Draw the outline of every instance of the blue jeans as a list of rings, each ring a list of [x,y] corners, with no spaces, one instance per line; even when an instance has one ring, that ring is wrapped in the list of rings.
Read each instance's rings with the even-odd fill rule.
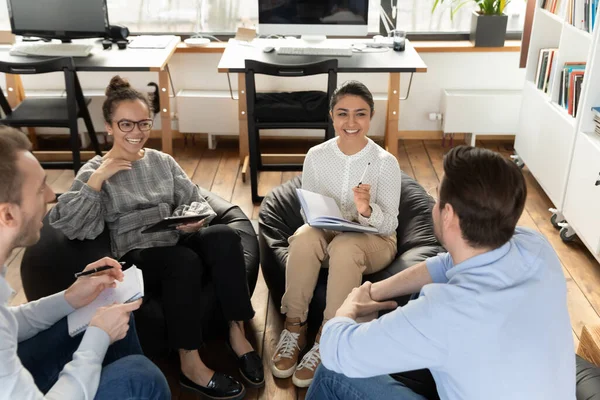
[[[95,399],[171,399],[170,392],[168,384],[162,372],[149,360],[144,356],[136,333],[134,320],[132,315],[130,322],[130,327],[125,338],[114,343],[109,347],[105,356],[98,389]],[[60,373],[66,364],[70,362],[83,337],[83,333],[72,338],[68,333],[67,319],[63,318],[50,328],[29,339],[19,343],[17,353],[24,367],[31,373],[37,386],[42,393],[47,393],[57,381]]]
[[[401,383],[386,375],[369,378],[350,378],[329,370],[322,365],[320,365],[317,370],[313,381],[306,396],[306,400],[338,399],[341,400],[377,400],[381,399],[408,400],[426,400],[426,398],[416,393]]]

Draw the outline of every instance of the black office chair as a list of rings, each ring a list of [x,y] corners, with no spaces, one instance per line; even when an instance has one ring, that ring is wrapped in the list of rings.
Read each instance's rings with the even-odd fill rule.
[[[70,145],[73,157],[72,162],[42,162],[41,165],[45,168],[63,169],[72,168],[76,174],[81,165],[80,146],[77,119],[83,118],[96,155],[102,155],[87,106],[92,100],[84,97],[75,69],[74,62],[71,57],[61,57],[41,61],[19,62],[0,62],[0,72],[8,74],[39,74],[64,71],[66,93],[66,97],[34,98],[26,98],[13,110],[0,89],[0,106],[4,114],[4,118],[0,119],[0,123],[17,128],[30,127],[59,127],[70,128]]]
[[[325,130],[324,141],[334,137],[334,132],[329,116],[329,101],[337,85],[337,59],[299,65],[275,65],[252,60],[245,60],[245,69],[250,165],[250,170],[252,197],[253,202],[260,202],[264,196],[258,196],[258,171],[302,171],[302,164],[274,164],[264,165],[260,148],[260,139],[259,130],[264,129],[316,129]],[[256,93],[255,74],[285,77],[301,77],[320,74],[328,74],[327,92],[317,91],[306,91],[282,93]]]

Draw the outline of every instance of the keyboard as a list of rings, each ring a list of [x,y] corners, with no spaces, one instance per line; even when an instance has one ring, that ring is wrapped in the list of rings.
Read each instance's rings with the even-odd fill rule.
[[[282,55],[303,55],[324,56],[343,57],[347,57],[352,56],[352,48],[334,48],[312,47],[281,47],[277,49],[277,54]]]
[[[81,57],[86,57],[90,55],[93,46],[89,44],[57,43],[19,43],[12,46],[10,53],[11,55],[28,56],[48,56]]]

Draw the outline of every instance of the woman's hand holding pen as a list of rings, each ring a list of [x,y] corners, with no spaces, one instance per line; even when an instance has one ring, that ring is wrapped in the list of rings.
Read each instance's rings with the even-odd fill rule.
[[[65,300],[75,309],[85,306],[91,302],[106,288],[116,286],[115,280],[122,281],[124,276],[122,270],[121,264],[112,258],[106,257],[86,266],[85,271],[92,270],[99,267],[108,266],[112,268],[90,275],[80,277],[65,291]]]
[[[356,187],[352,188],[354,196],[354,202],[358,211],[363,217],[368,218],[371,216],[370,195],[370,191],[371,185],[367,184],[360,184]]]
[[[88,186],[97,191],[101,190],[103,183],[118,172],[124,170],[129,170],[132,168],[131,161],[126,160],[122,159],[110,158],[105,158],[97,170],[93,172],[88,181]]]

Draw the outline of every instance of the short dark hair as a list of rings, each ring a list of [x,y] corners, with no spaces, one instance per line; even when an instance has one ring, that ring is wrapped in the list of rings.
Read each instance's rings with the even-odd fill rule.
[[[17,165],[17,155],[19,151],[31,151],[31,143],[24,133],[14,128],[5,126],[0,126],[0,203],[7,203],[20,204],[22,199],[21,196],[23,179]]]
[[[330,111],[333,112],[335,106],[344,96],[349,95],[357,96],[362,98],[370,107],[371,115],[373,115],[374,111],[374,102],[372,94],[369,90],[363,83],[353,80],[349,81],[346,81],[335,90],[330,100]]]
[[[111,123],[113,114],[118,105],[123,101],[131,101],[140,100],[146,105],[151,115],[153,109],[151,106],[148,96],[132,87],[129,82],[118,75],[115,75],[111,80],[105,91],[106,98],[103,104],[102,108],[104,120],[109,124]]]
[[[449,151],[443,159],[444,174],[439,193],[439,206],[441,210],[447,203],[451,205],[459,218],[462,236],[471,246],[480,248],[485,247],[495,249],[506,243],[513,236],[516,225],[523,211],[527,194],[527,187],[522,173],[518,166],[506,158],[499,154],[486,149],[463,146],[458,146]]]

